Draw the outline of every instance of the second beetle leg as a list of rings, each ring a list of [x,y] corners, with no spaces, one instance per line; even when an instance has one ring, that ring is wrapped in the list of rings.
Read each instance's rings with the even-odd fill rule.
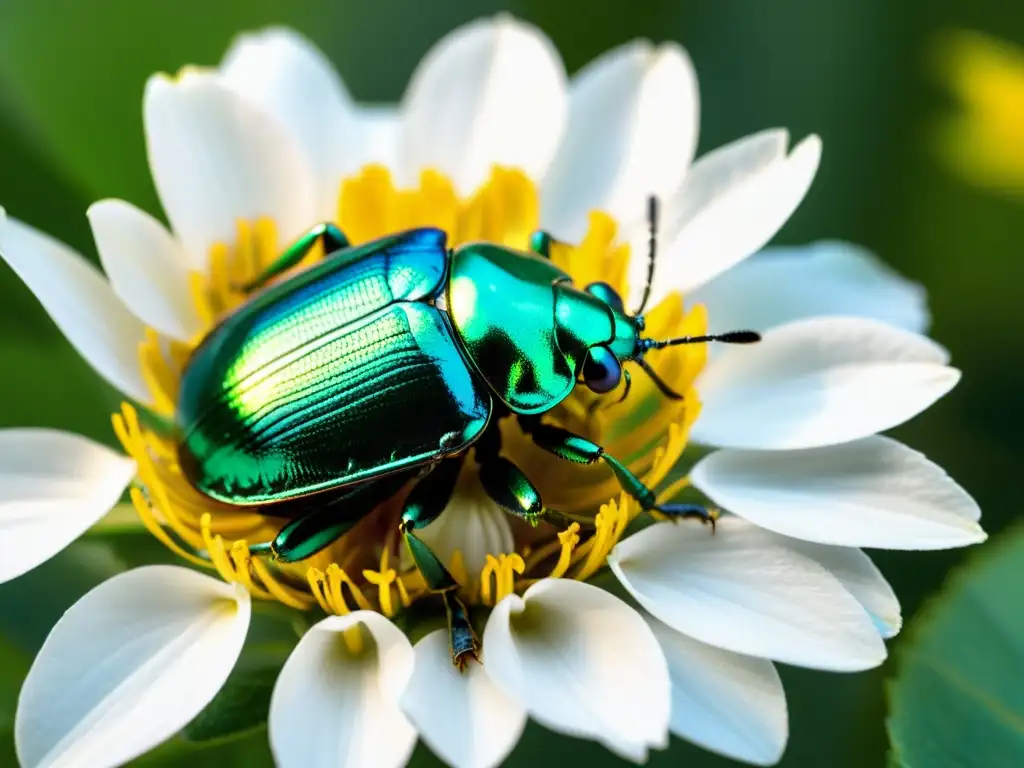
[[[301,513],[283,527],[271,543],[253,545],[249,550],[257,552],[269,551],[274,558],[284,562],[294,562],[307,559],[331,544],[343,535],[381,503],[397,492],[408,479],[407,474],[397,474],[357,486],[333,499]]]
[[[715,529],[715,516],[703,506],[695,504],[657,504],[655,493],[624,465],[614,457],[606,453],[600,445],[562,428],[541,423],[538,418],[520,417],[522,427],[539,447],[563,459],[576,463],[590,464],[601,459],[611,468],[624,491],[636,501],[646,511],[654,511],[673,518],[695,518]]]
[[[479,643],[470,623],[467,610],[454,593],[459,585],[432,550],[415,535],[414,531],[423,528],[440,516],[447,505],[457,482],[462,463],[461,458],[444,460],[415,486],[408,496],[401,517],[400,530],[417,568],[431,591],[441,593],[445,602],[453,663],[462,670],[470,659],[477,658]]]
[[[588,518],[571,516],[545,507],[539,491],[520,468],[503,457],[495,455],[481,459],[480,477],[481,483],[488,496],[499,506],[511,514],[535,525],[542,520],[561,525],[566,525],[575,522],[585,525],[593,525],[593,521]]]
[[[329,223],[323,223],[314,227],[301,237],[287,249],[261,273],[251,281],[242,286],[242,290],[248,293],[261,287],[271,280],[299,264],[318,242],[322,242],[326,256],[349,246],[349,241],[336,225]]]
[[[539,491],[520,468],[500,455],[502,440],[498,423],[496,419],[480,437],[475,446],[476,460],[480,467],[480,481],[485,491],[492,500],[506,511],[535,525],[541,520],[566,525],[575,522],[585,525],[593,525],[593,521],[584,517],[577,518],[545,507]]]

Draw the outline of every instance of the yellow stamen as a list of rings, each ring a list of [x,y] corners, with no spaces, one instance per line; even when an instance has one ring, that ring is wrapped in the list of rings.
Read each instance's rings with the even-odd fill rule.
[[[561,548],[559,558],[556,564],[548,576],[551,578],[561,578],[566,572],[571,562],[571,557],[573,550],[579,542],[580,538],[578,534],[579,528],[579,523],[572,523],[569,528],[563,531],[558,534],[558,541]]]
[[[307,580],[316,601],[326,613],[343,616],[351,613],[340,589],[340,581],[332,584],[330,576],[326,575],[317,568],[310,568],[307,572]],[[361,628],[357,625],[343,631],[344,641],[350,653],[354,655],[360,654],[364,647]],[[347,581],[347,576],[342,572],[341,577]]]
[[[378,587],[378,602],[382,613],[389,618],[393,617],[396,611],[392,601],[392,595],[391,591],[392,585],[397,579],[397,572],[388,566],[389,556],[388,548],[383,548],[379,571],[364,569],[361,574],[370,584]]]
[[[488,605],[495,605],[514,591],[515,577],[525,572],[525,564],[521,556],[516,553],[501,554],[497,557],[488,554],[480,578],[481,602]]]

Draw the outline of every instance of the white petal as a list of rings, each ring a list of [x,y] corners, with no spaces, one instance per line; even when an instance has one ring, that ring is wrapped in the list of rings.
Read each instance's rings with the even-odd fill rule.
[[[335,616],[322,620],[305,634],[282,669],[272,695],[269,719],[269,736],[278,768],[396,768],[405,764],[415,744],[417,734],[399,708],[399,700],[412,674],[414,653],[404,634],[379,613],[359,610],[343,617]],[[345,643],[344,630],[359,625],[364,649],[354,656]]]
[[[609,557],[609,564],[623,584],[646,610],[676,630],[726,650],[814,668],[849,672],[878,666],[886,656],[885,647],[869,616],[838,580],[816,562],[779,543],[777,536],[736,517],[722,518],[714,535],[701,526],[669,523],[654,524],[619,543]]]
[[[176,339],[187,340],[200,330],[201,326],[189,286],[189,263],[181,244],[153,217],[126,202],[118,200],[104,200],[91,205],[87,212],[100,257],[113,289],[135,315],[154,328]]]
[[[353,131],[353,141],[355,147],[345,167],[345,174],[353,174],[366,165],[371,164],[382,165],[390,169],[397,178],[408,182],[416,179],[416,173],[405,169],[399,165],[399,144],[401,136],[401,116],[398,108],[390,105],[360,105],[357,111]]]
[[[766,245],[797,208],[808,190],[817,170],[821,152],[821,140],[816,136],[809,136],[786,155],[784,149],[785,133],[773,131],[748,137],[699,159],[690,170],[678,199],[669,205],[665,217],[667,225],[661,239],[664,244],[652,293],[652,304],[671,291],[688,292],[716,277]],[[633,248],[632,273],[641,274],[646,268],[646,243],[640,243]]]
[[[483,644],[486,673],[506,692],[523,704],[532,718],[555,731],[598,741],[624,757],[642,763],[649,747],[666,747],[670,702],[666,662],[654,637],[644,620],[620,599],[592,585],[565,579],[544,579],[531,586],[521,598],[512,594],[495,607],[485,629]]]
[[[140,402],[149,402],[149,390],[141,374],[138,349],[145,336],[145,326],[124,305],[98,270],[64,244],[14,219],[0,220],[0,254],[31,290],[72,345],[99,374],[126,395]]]
[[[846,442],[889,429],[917,415],[949,391],[959,379],[959,372],[947,366],[948,353],[929,339],[865,318],[812,318],[787,324],[766,332],[761,343],[727,349],[710,361],[697,383],[703,406],[692,436],[699,442],[726,447],[774,449],[800,449]]]
[[[699,101],[697,79],[690,59],[681,47],[673,43],[655,47],[647,41],[636,41],[616,48],[593,61],[577,74],[571,83],[569,119],[564,140],[544,181],[542,199],[542,224],[559,238],[576,242],[587,230],[587,214],[596,208],[607,212],[620,222],[642,220],[648,195],[664,197],[674,194],[680,185],[695,151],[699,125]]]
[[[423,739],[438,756],[453,768],[489,768],[500,764],[516,745],[526,722],[526,712],[518,703],[501,691],[487,675],[480,664],[470,663],[462,673],[452,664],[447,631],[442,629],[427,635],[415,647],[415,664],[413,674],[402,700],[403,709],[415,725]]]
[[[902,626],[901,608],[898,599],[889,583],[867,554],[857,548],[819,544],[786,537],[777,536],[778,544],[817,562],[837,578],[846,590],[858,601],[871,617],[882,637],[889,638],[898,634]]]
[[[450,566],[455,552],[459,551],[469,575],[473,581],[477,578],[486,564],[488,555],[496,556],[515,551],[515,544],[509,521],[509,515],[489,498],[480,485],[479,480],[472,468],[466,468],[455,492],[442,514],[433,522],[417,534],[446,565]]]
[[[940,549],[982,542],[986,537],[978,522],[981,510],[971,497],[940,468],[922,455],[893,440],[876,436],[841,445],[797,451],[771,451],[721,450],[702,459],[691,472],[693,484],[720,506],[763,527],[786,535],[826,544],[894,549]]]
[[[788,248],[769,248],[729,270],[687,296],[687,300],[708,306],[710,333],[746,328],[762,331],[791,321],[819,315],[840,315],[872,318],[914,332],[925,332],[930,320],[925,292],[922,286],[902,278],[864,248],[846,242],[822,241],[807,246]]]
[[[494,164],[520,168],[533,179],[542,179],[557,148],[566,121],[567,99],[564,68],[553,45],[538,29],[504,15],[475,21],[459,28],[438,42],[425,56],[413,76],[403,102],[404,122],[401,149],[403,165],[412,172],[433,167],[451,176],[458,190],[467,194],[487,178]]]
[[[144,93],[144,119],[150,166],[156,187],[173,230],[181,238],[194,268],[206,269],[209,249],[216,242],[234,243],[237,221],[269,217],[275,221],[283,245],[316,222],[314,178],[297,141],[281,124],[209,72],[188,71],[173,80],[161,75],[151,77]]]
[[[243,589],[184,568],[172,566],[149,566],[119,574],[86,594],[56,624],[41,649],[20,692],[14,733],[19,760],[24,768],[48,766],[117,766],[137,757],[176,733],[201,711],[222,686],[242,650],[250,618],[250,597]]]
[[[270,28],[257,33],[243,34],[237,38],[221,62],[220,73],[227,84],[278,120],[298,142],[305,154],[306,163],[313,171],[316,181],[319,216],[325,219],[335,219],[339,186],[344,173],[348,171],[358,147],[354,135],[356,116],[349,94],[330,62],[311,42],[293,30],[282,28]]]
[[[784,691],[777,671],[770,661],[729,652],[707,645],[675,631],[656,619],[649,618],[649,623],[666,657],[672,685],[671,731],[676,735],[717,753],[755,765],[773,765],[781,758],[788,738],[788,715]]]
[[[135,463],[117,452],[77,435],[48,429],[2,429],[0,433],[0,553],[0,583],[12,579],[43,563],[70,544],[113,507],[135,474]]]

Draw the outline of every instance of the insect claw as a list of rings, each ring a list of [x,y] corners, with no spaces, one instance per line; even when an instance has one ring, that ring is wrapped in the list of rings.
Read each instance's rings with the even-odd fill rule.
[[[480,663],[477,650],[474,647],[460,652],[457,655],[453,654],[453,663],[460,673],[465,672],[470,663]]]
[[[710,526],[712,535],[716,532],[716,522],[719,515],[719,510],[709,510],[704,506],[696,504],[669,504],[657,506],[652,509],[676,524],[683,519],[697,519],[705,525]]]

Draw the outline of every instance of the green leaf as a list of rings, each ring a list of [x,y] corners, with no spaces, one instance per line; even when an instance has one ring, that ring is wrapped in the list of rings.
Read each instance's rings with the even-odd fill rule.
[[[284,644],[247,647],[221,690],[200,714],[184,728],[182,738],[189,742],[204,742],[236,738],[264,725],[268,715],[270,699],[274,684],[291,648]]]
[[[1024,529],[1016,529],[982,551],[955,574],[941,594],[914,623],[909,640],[899,654],[898,674],[890,686],[890,717],[888,723],[895,764],[911,768],[944,768],[948,766],[982,765],[993,768],[1024,765],[1024,583]]]

